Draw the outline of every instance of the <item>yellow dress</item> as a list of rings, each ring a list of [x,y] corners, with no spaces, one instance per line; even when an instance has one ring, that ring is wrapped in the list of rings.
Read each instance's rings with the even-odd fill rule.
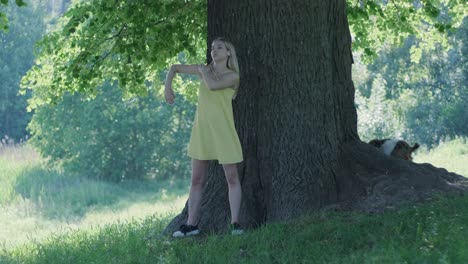
[[[218,160],[220,164],[229,164],[241,162],[243,159],[241,145],[235,128],[232,107],[232,100],[235,90],[231,88],[216,90],[211,90],[207,88],[205,83],[202,80],[198,91],[198,104],[193,124],[192,131],[188,148],[188,156],[201,160]]]

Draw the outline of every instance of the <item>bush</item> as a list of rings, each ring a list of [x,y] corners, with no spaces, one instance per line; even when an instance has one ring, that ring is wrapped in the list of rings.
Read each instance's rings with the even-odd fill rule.
[[[167,179],[175,175],[185,177],[189,175],[190,163],[184,161],[186,146],[190,135],[192,122],[194,114],[194,105],[180,96],[174,105],[169,106],[153,93],[147,96],[124,101],[120,90],[111,86],[105,86],[94,100],[87,100],[78,94],[65,96],[61,102],[54,106],[43,105],[37,109],[28,128],[32,135],[30,142],[37,148],[42,155],[48,157],[51,164],[60,166],[69,173],[76,173],[93,178],[117,181],[128,179],[157,178]]]

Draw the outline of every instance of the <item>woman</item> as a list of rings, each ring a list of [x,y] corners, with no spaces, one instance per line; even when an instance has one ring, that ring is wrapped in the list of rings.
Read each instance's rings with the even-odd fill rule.
[[[172,79],[176,73],[199,75],[201,82],[199,89],[197,109],[188,148],[188,154],[192,159],[192,174],[188,205],[189,205],[187,222],[180,227],[172,236],[181,237],[199,234],[198,226],[203,186],[206,178],[208,160],[218,160],[223,167],[228,184],[232,234],[239,234],[243,232],[238,223],[239,212],[242,192],[237,170],[237,164],[243,160],[241,145],[234,124],[232,109],[232,100],[236,97],[239,85],[239,71],[237,59],[234,47],[231,43],[222,38],[217,38],[212,42],[211,49],[212,63],[207,66],[203,65],[172,65],[168,73],[165,84],[165,100],[172,105],[175,97],[172,88]]]

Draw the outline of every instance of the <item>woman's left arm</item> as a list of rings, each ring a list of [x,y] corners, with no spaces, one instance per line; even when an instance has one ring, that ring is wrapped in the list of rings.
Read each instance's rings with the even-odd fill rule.
[[[209,68],[205,66],[199,66],[199,71],[202,78],[209,90],[218,90],[237,87],[239,82],[239,75],[237,72],[231,71],[233,72],[226,73],[219,77],[219,79],[215,80],[208,74]]]

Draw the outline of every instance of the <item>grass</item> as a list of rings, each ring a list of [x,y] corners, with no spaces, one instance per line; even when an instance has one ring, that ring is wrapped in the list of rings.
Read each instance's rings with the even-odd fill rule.
[[[13,201],[16,196],[14,188],[14,184],[18,175],[24,170],[31,168],[36,165],[40,163],[40,159],[38,154],[32,150],[30,146],[26,145],[19,146],[13,145],[4,145],[0,142],[0,168],[2,168],[0,172],[0,184],[1,188],[0,197],[0,205]]]
[[[468,259],[468,229],[466,224],[468,220],[468,196],[461,197],[438,198],[429,204],[413,206],[379,215],[370,215],[358,213],[328,212],[307,217],[286,223],[270,224],[240,236],[233,237],[229,235],[209,235],[198,238],[172,239],[160,234],[169,218],[148,217],[144,220],[113,224],[97,229],[67,233],[50,237],[42,243],[31,243],[0,254],[0,262],[5,263],[466,263]]]
[[[431,150],[423,149],[417,151],[417,155],[413,158],[416,163],[429,163],[437,167],[445,168],[449,171],[468,177],[468,142],[466,138],[459,138],[454,140],[446,142],[441,143],[435,148]]]
[[[188,184],[187,180],[178,182],[130,182],[124,185],[93,181],[85,178],[70,178],[58,171],[46,169],[39,158],[27,147],[0,149],[0,165],[7,165],[6,173],[0,174],[0,245],[0,263],[324,263],[468,263],[468,257],[468,196],[437,197],[430,203],[402,208],[377,215],[343,212],[324,212],[285,223],[272,223],[236,237],[225,234],[212,235],[206,234],[198,238],[180,239],[176,240],[160,234],[170,219],[184,206]],[[430,151],[419,151],[414,160],[419,163],[428,162],[466,176],[468,165],[463,166],[468,150],[466,140],[458,139],[444,144]]]
[[[120,184],[98,181],[82,177],[70,177],[56,170],[47,168],[37,154],[28,145],[18,146],[0,146],[0,166],[2,170],[0,174],[0,245],[6,248],[12,248],[32,240],[40,241],[52,234],[57,233],[61,234],[71,230],[86,230],[107,224],[135,219],[143,219],[152,215],[164,215],[171,211],[180,211],[183,207],[187,198],[188,184],[187,180],[174,181],[144,182],[137,181]]]

